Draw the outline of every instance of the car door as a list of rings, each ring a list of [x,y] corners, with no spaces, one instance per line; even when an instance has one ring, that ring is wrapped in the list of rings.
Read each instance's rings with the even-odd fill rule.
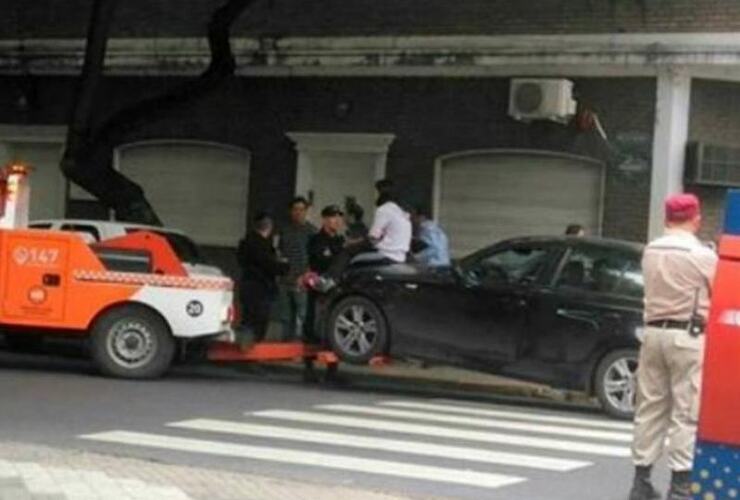
[[[572,366],[587,362],[598,346],[607,343],[618,335],[629,335],[639,322],[641,307],[641,290],[638,253],[602,245],[579,243],[570,248],[551,285],[538,290],[531,298],[531,315],[526,329],[530,342],[530,349],[525,355],[541,364]]]
[[[553,260],[558,250],[550,245],[538,243],[501,244],[487,251],[480,252],[461,262],[455,271],[448,271],[448,278],[435,281],[411,281],[402,283],[399,300],[394,307],[395,327],[410,344],[408,350],[425,353],[429,357],[455,362],[466,366],[495,370],[496,366],[515,360],[517,340],[526,322],[529,290],[541,277]]]

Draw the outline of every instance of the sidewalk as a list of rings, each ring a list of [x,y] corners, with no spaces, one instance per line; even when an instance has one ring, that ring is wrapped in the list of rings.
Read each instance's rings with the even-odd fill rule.
[[[161,464],[156,462],[97,454],[74,450],[62,450],[40,446],[14,443],[0,443],[0,500],[239,500],[246,499],[293,500],[297,499],[346,500],[404,500],[402,497],[342,486],[324,485],[201,468]]]

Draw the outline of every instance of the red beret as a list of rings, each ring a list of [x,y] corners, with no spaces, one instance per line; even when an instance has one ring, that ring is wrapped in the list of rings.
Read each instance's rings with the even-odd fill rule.
[[[688,221],[700,214],[700,203],[698,198],[692,194],[684,193],[670,196],[665,200],[665,209],[666,221],[671,222],[679,223]]]

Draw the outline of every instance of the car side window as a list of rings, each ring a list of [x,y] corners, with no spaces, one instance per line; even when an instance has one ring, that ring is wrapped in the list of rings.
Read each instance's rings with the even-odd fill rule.
[[[636,258],[630,260],[617,286],[616,293],[637,298],[642,298],[644,295],[644,282],[641,265],[638,259]]]
[[[83,236],[86,241],[99,242],[100,240],[100,235],[98,230],[95,226],[84,224],[63,224],[60,229],[63,231],[75,232]]]
[[[638,267],[634,270],[634,260],[624,253],[613,249],[593,247],[581,247],[573,250],[569,256],[558,277],[556,287],[561,288],[607,294],[614,294],[633,295],[636,291],[629,289],[638,286],[635,280],[641,280],[641,274]],[[625,279],[632,279],[634,283],[630,286]],[[627,277],[627,271],[631,268],[631,274]]]
[[[483,257],[471,265],[468,271],[469,277],[475,284],[486,286],[519,283],[536,280],[547,262],[548,249],[541,247],[519,246],[498,251]]]

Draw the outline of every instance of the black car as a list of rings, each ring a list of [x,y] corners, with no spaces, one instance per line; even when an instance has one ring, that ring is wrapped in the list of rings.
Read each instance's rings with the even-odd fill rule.
[[[382,267],[350,268],[338,287],[321,301],[319,323],[326,340],[344,361],[361,364],[380,354],[439,362],[547,384],[560,388],[583,391],[597,396],[605,411],[614,416],[626,419],[633,414],[635,385],[634,381],[642,320],[643,281],[640,266],[642,245],[619,241],[593,238],[538,237],[508,240],[475,253],[446,268],[429,269],[403,264]]]

